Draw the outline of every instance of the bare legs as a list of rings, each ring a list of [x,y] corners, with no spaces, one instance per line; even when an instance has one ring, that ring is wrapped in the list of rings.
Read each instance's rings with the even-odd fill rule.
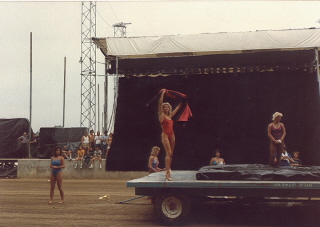
[[[270,154],[269,165],[272,166],[279,166],[280,164],[280,160],[281,158],[284,145],[284,142],[283,142],[280,144],[276,144],[273,142],[271,142],[270,145]],[[276,163],[274,163],[274,159],[276,158]]]
[[[50,181],[50,199],[49,204],[52,204],[53,202],[53,198],[55,186],[55,185],[57,181],[58,190],[59,188],[60,193],[61,201],[60,199],[59,203],[64,203],[64,192],[62,188],[62,181],[63,177],[62,176],[62,172],[59,172],[55,178],[53,174],[51,174]]]
[[[167,135],[163,132],[161,136],[163,145],[165,149],[166,153],[165,163],[166,167],[166,179],[170,181],[172,180],[171,177],[171,170],[172,158],[175,145],[175,138],[174,134],[170,140]]]

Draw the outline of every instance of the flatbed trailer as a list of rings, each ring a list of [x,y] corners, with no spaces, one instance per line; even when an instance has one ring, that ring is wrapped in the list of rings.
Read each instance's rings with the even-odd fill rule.
[[[208,199],[213,200],[229,200],[240,201],[244,199],[274,202],[295,202],[299,196],[299,202],[314,203],[319,203],[320,193],[320,181],[251,181],[197,180],[196,175],[197,171],[172,171],[172,175],[173,181],[166,181],[164,172],[154,173],[144,177],[128,181],[126,187],[135,187],[135,195],[146,196],[152,196],[154,203],[154,209],[156,217],[165,225],[178,225],[184,222],[189,216],[193,202],[203,201]]]

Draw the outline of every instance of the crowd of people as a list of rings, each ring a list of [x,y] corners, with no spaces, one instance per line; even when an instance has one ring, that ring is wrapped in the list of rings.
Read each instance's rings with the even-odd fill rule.
[[[107,159],[108,154],[112,143],[113,133],[108,134],[106,130],[103,135],[98,131],[96,135],[92,129],[89,134],[85,132],[81,139],[79,147],[74,150],[78,151],[74,154],[74,152],[72,149],[68,149],[66,145],[63,147],[61,155],[66,160],[72,161],[74,157],[79,160],[82,160],[87,154],[87,150],[90,154],[90,160],[92,159],[94,160],[98,158],[103,158]],[[39,156],[40,142],[40,137],[33,133],[30,141],[28,132],[24,132],[22,136],[18,137],[17,140],[20,141],[20,158],[36,158]],[[101,152],[100,156],[98,153],[95,157],[96,149],[97,147],[99,152],[100,150]],[[81,153],[81,150],[84,150],[84,154]],[[29,143],[30,145],[30,154],[29,151]],[[80,155],[78,154],[80,149]]]
[[[95,136],[94,130],[90,130],[90,134],[89,135],[86,131],[81,139],[80,147],[79,145],[76,155],[74,168],[78,168],[78,165],[81,169],[84,163],[84,165],[89,165],[89,168],[93,168],[93,163],[94,165],[95,160],[99,160],[100,166],[101,169],[102,167],[102,160],[103,156],[106,160],[107,159],[109,151],[111,147],[113,135],[114,134],[110,133],[109,136],[107,131],[104,132],[104,136],[98,131]],[[67,158],[69,159],[67,160],[73,160],[71,159]],[[66,154],[68,153],[67,151]]]

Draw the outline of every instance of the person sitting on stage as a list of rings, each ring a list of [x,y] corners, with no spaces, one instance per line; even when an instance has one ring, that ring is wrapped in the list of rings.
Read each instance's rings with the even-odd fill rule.
[[[288,153],[286,149],[286,145],[284,145],[281,158],[280,159],[280,166],[289,166],[295,161],[291,158],[293,157]]]
[[[80,144],[79,149],[77,152],[78,155],[76,159],[75,160],[76,164],[75,164],[74,168],[77,168],[78,162],[80,159],[80,168],[82,168],[82,162],[84,158],[85,153],[85,149],[84,151],[82,144],[81,146]]]
[[[153,146],[151,151],[148,164],[149,171],[149,175],[151,173],[162,171],[166,169],[162,169],[158,167],[159,163],[158,157],[160,150],[161,149],[157,146]]]
[[[221,153],[221,150],[219,149],[215,149],[215,154],[216,156],[211,159],[210,164],[211,165],[224,165],[226,164],[224,159],[220,157]]]
[[[293,163],[291,163],[291,166],[302,166],[302,162],[299,158],[299,154],[301,154],[297,151],[294,151],[293,154],[294,158],[293,156]]]

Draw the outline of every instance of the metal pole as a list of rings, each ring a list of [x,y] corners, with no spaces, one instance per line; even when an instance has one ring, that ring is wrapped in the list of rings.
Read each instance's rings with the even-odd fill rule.
[[[120,202],[118,202],[122,204],[127,202],[141,198],[145,197],[147,196],[143,195],[141,196],[135,197],[131,199],[128,199]]]
[[[108,107],[108,77],[105,77],[105,82],[104,97],[105,101],[104,108],[104,130],[105,132],[108,128],[108,113],[107,115]],[[108,65],[106,57],[105,60],[105,74],[108,75]]]
[[[65,99],[66,83],[66,57],[64,57],[64,83],[63,98],[63,125],[62,125],[64,129],[65,123]]]
[[[101,132],[103,133],[105,131],[104,122],[104,113],[102,110],[102,115],[100,116],[102,116],[101,120],[102,122],[101,126],[102,124],[102,128]]]
[[[100,131],[100,109],[99,106],[100,108],[99,95],[99,83],[98,85],[98,131]]]
[[[32,32],[30,32],[30,105],[29,116],[30,114],[29,119],[29,136],[28,149],[29,153],[28,157],[30,158],[31,152],[30,146],[31,136],[31,130],[32,114]]]
[[[319,59],[318,52],[318,48],[315,48],[315,54],[316,68],[316,72],[317,74],[318,86],[320,81],[319,68]],[[320,91],[319,94],[320,96]]]

